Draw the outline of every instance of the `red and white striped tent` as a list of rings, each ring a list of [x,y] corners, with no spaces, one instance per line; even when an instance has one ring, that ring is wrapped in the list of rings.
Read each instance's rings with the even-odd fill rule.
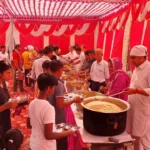
[[[146,0],[0,0],[0,45],[6,45],[11,53],[14,43],[20,43],[23,47],[30,44],[35,46],[40,49],[47,45],[52,44],[59,45],[62,51],[62,53],[66,53],[68,46],[76,43],[80,45],[82,44],[86,45],[87,49],[93,49],[97,47],[103,48],[104,52],[104,59],[108,60],[108,58],[117,56],[122,58],[125,65],[127,61],[127,57],[121,57],[123,56],[127,56],[128,50],[137,44],[143,44],[149,48],[150,48],[149,36],[150,36],[148,31],[150,27],[149,19],[150,17],[150,2]]]

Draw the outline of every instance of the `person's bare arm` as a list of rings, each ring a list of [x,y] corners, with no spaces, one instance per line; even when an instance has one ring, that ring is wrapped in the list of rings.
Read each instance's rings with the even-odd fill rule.
[[[78,64],[82,61],[78,59],[77,61],[73,62],[73,66],[74,65]]]
[[[144,90],[135,88],[127,88],[123,90],[125,91],[124,92],[129,95],[136,94],[144,95],[145,96],[149,96]]]
[[[56,106],[59,108],[64,108],[71,105],[73,103],[77,103],[82,101],[82,99],[78,97],[77,97],[72,100],[66,101],[65,102],[64,97],[57,97],[56,100]]]
[[[91,75],[89,74],[90,75],[85,78],[85,82],[89,82],[87,81],[91,79]]]
[[[19,102],[15,101],[13,102],[9,102],[4,104],[0,106],[0,112],[1,112],[7,109],[12,109],[17,107],[18,103]]]

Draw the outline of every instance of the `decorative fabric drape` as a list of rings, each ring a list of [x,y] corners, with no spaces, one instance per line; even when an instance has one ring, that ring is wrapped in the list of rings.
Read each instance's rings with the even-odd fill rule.
[[[39,49],[43,49],[44,46],[43,35],[38,36],[36,37],[30,34],[26,35],[22,34],[20,34],[20,42],[22,46],[22,53],[24,51],[24,47],[28,45],[33,45]]]
[[[104,33],[103,33],[99,31],[99,33],[97,45],[98,48],[103,48],[104,38]]]
[[[110,58],[111,45],[113,36],[113,31],[111,31],[107,33],[106,42],[105,48],[104,59],[107,60]]]
[[[111,57],[113,58],[114,57],[118,57],[122,58],[122,54],[123,42],[124,32],[124,28],[119,29],[121,30],[116,30],[114,41],[114,43]]]
[[[147,22],[147,27],[145,33],[144,40],[143,44],[148,48],[148,58],[150,61],[150,21]]]
[[[26,34],[26,35],[30,34],[33,29],[35,25],[33,24],[29,24],[29,25],[27,28],[24,23],[20,24],[18,23],[14,23],[15,26],[18,31],[22,34]]]
[[[58,45],[61,49],[61,54],[65,54],[68,53],[68,47],[70,44],[70,37],[68,36],[63,35],[59,36],[56,36],[53,35],[49,36],[49,44],[56,45]]]
[[[141,41],[143,32],[144,22],[140,22],[137,21],[133,22],[132,23],[130,37],[130,50],[133,46],[141,44]]]
[[[138,6],[135,4],[133,5],[132,6],[132,21],[138,20],[137,19],[141,11],[141,9],[143,5],[142,4],[137,7],[139,8],[135,8]]]
[[[0,46],[5,45],[6,38],[6,34],[4,33],[5,34],[0,34]]]
[[[8,22],[6,22],[2,20],[0,20],[0,34],[4,34],[7,30],[9,26],[10,23]]]
[[[90,49],[94,49],[94,33],[90,33],[92,34],[85,34],[81,36],[76,35],[75,38],[75,43],[80,45],[83,44],[85,45],[88,50]]]
[[[42,35],[47,36],[53,35],[56,36],[67,35],[69,36],[74,34],[77,35],[90,34],[94,32],[97,22],[91,22],[93,23],[76,24],[70,25],[54,24],[48,25],[40,24],[42,25],[38,24],[31,24],[27,25],[22,23],[15,23],[15,26],[18,31],[22,34],[32,34],[34,36],[38,36]]]
[[[56,27],[56,24],[52,24],[54,25],[50,25],[48,30],[45,30],[43,33],[44,36],[48,36],[53,35],[51,34],[55,31]]]
[[[64,33],[64,35],[69,36],[73,35],[78,27],[79,27],[79,24],[74,24],[76,25],[68,25],[68,27]]]

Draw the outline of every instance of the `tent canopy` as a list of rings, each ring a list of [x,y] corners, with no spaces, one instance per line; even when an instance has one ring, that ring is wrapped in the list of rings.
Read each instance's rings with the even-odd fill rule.
[[[12,0],[1,0],[0,5],[0,18],[4,19],[11,18],[18,20],[29,21],[35,20],[42,21],[57,21],[81,19],[82,20],[100,20],[127,8],[131,4],[131,0]]]

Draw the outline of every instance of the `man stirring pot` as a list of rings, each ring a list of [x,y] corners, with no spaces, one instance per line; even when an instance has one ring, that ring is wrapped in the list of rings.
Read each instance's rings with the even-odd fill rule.
[[[141,145],[143,148],[143,150],[150,150],[150,63],[147,59],[147,49],[145,46],[141,45],[137,45],[132,48],[130,53],[130,57],[133,65],[135,66],[135,71],[134,69],[129,89],[128,87],[125,91],[129,96],[128,101],[129,102],[131,107],[127,115],[127,132],[130,132],[132,136],[136,139],[135,146],[135,150],[141,150],[140,147]]]

